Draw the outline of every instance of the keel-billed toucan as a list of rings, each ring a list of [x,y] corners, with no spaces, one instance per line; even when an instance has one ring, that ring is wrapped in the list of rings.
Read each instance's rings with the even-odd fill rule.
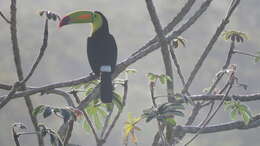
[[[87,49],[88,59],[91,67],[94,73],[101,76],[101,85],[100,89],[101,97],[101,101],[105,103],[111,103],[113,98],[112,89],[113,91],[112,80],[111,76],[115,68],[117,57],[117,46],[113,36],[109,33],[108,23],[107,20],[104,15],[100,12],[94,11],[96,12],[84,11],[76,11],[64,17],[63,18],[60,22],[59,27],[61,27],[65,25],[74,24],[87,23],[91,23],[92,25],[92,33],[90,37],[88,37],[87,42]]]

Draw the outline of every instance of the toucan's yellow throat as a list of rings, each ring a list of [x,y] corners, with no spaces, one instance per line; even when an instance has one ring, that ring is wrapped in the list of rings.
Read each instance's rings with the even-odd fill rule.
[[[87,23],[91,23],[92,25],[92,33],[95,33],[98,29],[102,27],[103,23],[103,21],[102,17],[99,13],[88,11],[77,11],[72,13],[71,13],[67,15],[62,18],[59,24],[59,27],[62,27],[66,25],[73,24]]]

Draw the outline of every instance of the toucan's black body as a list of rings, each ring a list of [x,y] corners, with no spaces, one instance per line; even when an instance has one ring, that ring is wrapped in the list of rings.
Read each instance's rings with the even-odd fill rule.
[[[112,102],[113,95],[112,92],[113,88],[112,84],[112,80],[111,76],[115,68],[117,57],[117,48],[116,43],[113,36],[109,33],[108,23],[106,19],[103,14],[99,12],[95,12],[95,13],[99,13],[102,17],[103,23],[101,27],[93,33],[91,37],[88,37],[87,44],[87,49],[88,59],[91,67],[94,73],[101,76],[101,101],[105,103],[109,103]],[[111,67],[111,72],[102,72],[100,71],[100,67],[106,65],[112,66]]]

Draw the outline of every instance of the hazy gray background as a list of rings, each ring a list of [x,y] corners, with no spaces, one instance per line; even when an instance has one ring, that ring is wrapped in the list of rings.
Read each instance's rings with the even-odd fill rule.
[[[116,39],[119,50],[119,57],[118,62],[120,62],[138,49],[155,35],[146,7],[144,0],[42,0],[24,0],[18,2],[17,6],[18,12],[18,33],[22,59],[25,73],[27,73],[39,50],[42,41],[43,19],[37,13],[41,9],[54,11],[63,16],[67,13],[76,10],[98,10],[104,13],[109,21],[110,31]],[[50,21],[49,30],[49,44],[46,53],[37,70],[27,84],[31,86],[40,86],[55,82],[70,80],[87,75],[90,71],[86,55],[86,39],[90,32],[90,27],[87,25],[74,25],[58,29],[56,23]],[[163,73],[164,69],[161,60],[160,51],[156,51],[130,67],[138,70],[138,73],[130,76],[129,86],[129,94],[126,108],[123,115],[110,136],[106,145],[122,145],[122,128],[128,112],[132,112],[134,116],[139,116],[143,109],[151,105],[145,74],[149,72],[159,73]],[[189,75],[192,68],[222,19],[229,4],[228,0],[215,0],[212,4],[207,13],[200,18],[198,22],[182,35],[187,41],[187,47],[178,49],[176,53],[182,66],[183,72],[186,77]],[[242,44],[237,46],[238,49],[252,52],[259,51],[260,41],[259,42],[260,34],[259,28],[260,24],[260,19],[259,0],[253,0],[247,1],[243,0],[234,14],[228,27],[228,29],[240,30],[249,34],[250,40]],[[233,131],[208,135],[201,135],[199,139],[192,144],[194,146],[242,146],[246,145],[251,146],[259,146],[259,128],[246,131]],[[191,87],[190,92],[196,94],[201,94],[203,88],[208,87],[215,74],[222,66],[228,50],[229,43],[220,39],[215,46]],[[10,101],[0,112],[0,146],[8,146],[14,145],[11,135],[10,127],[13,122],[22,122],[29,125],[31,131],[31,125],[27,111],[23,99]],[[13,84],[17,79],[14,65],[10,40],[9,26],[0,18],[0,83]],[[240,93],[245,94],[260,91],[260,83],[259,72],[260,63],[255,64],[253,59],[243,56],[236,55],[232,61],[238,65],[238,74],[240,81],[249,85],[248,91],[242,91],[236,92],[241,89],[234,89],[232,93]],[[174,17],[186,1],[182,0],[156,0],[156,5],[161,21],[164,26]],[[141,122],[142,131],[137,133],[139,137],[139,145],[145,146],[151,144],[152,138],[156,130],[156,126],[152,122],[147,124]],[[95,143],[91,134],[87,134],[82,129],[80,124],[76,124],[71,142],[83,145],[91,145]],[[48,104],[58,106],[64,106],[65,102],[59,96],[45,96],[41,97],[35,94],[33,101],[35,105],[42,104]],[[0,0],[0,10],[9,16],[9,0]],[[212,123],[229,121],[228,113],[220,113],[214,119]],[[35,137],[24,136],[21,139],[23,145],[36,145]],[[57,118],[48,118],[49,126],[55,128],[59,125]],[[250,103],[252,111],[257,114],[260,109],[257,102],[255,103]],[[182,87],[180,82],[177,78],[175,81],[175,89],[178,93]],[[193,13],[198,7],[203,0],[198,0],[198,3],[192,9]],[[164,94],[164,88],[159,88],[157,94]],[[0,90],[1,95],[6,94],[4,90]],[[184,119],[178,118],[178,122],[182,123]],[[187,108],[187,115],[191,111]],[[204,118],[203,113],[199,118]],[[47,122],[41,119],[40,122]]]

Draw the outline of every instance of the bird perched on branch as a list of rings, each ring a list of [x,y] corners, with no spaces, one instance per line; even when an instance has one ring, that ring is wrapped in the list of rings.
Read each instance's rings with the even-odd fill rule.
[[[59,26],[60,27],[71,24],[90,23],[92,24],[92,32],[91,36],[87,40],[87,49],[88,59],[91,67],[93,71],[96,75],[101,76],[101,85],[100,89],[101,97],[101,101],[105,103],[111,103],[113,98],[112,74],[114,71],[117,59],[117,46],[113,36],[109,33],[108,22],[104,15],[100,12],[96,11],[95,12],[87,11],[78,11],[71,13],[61,19]]]

